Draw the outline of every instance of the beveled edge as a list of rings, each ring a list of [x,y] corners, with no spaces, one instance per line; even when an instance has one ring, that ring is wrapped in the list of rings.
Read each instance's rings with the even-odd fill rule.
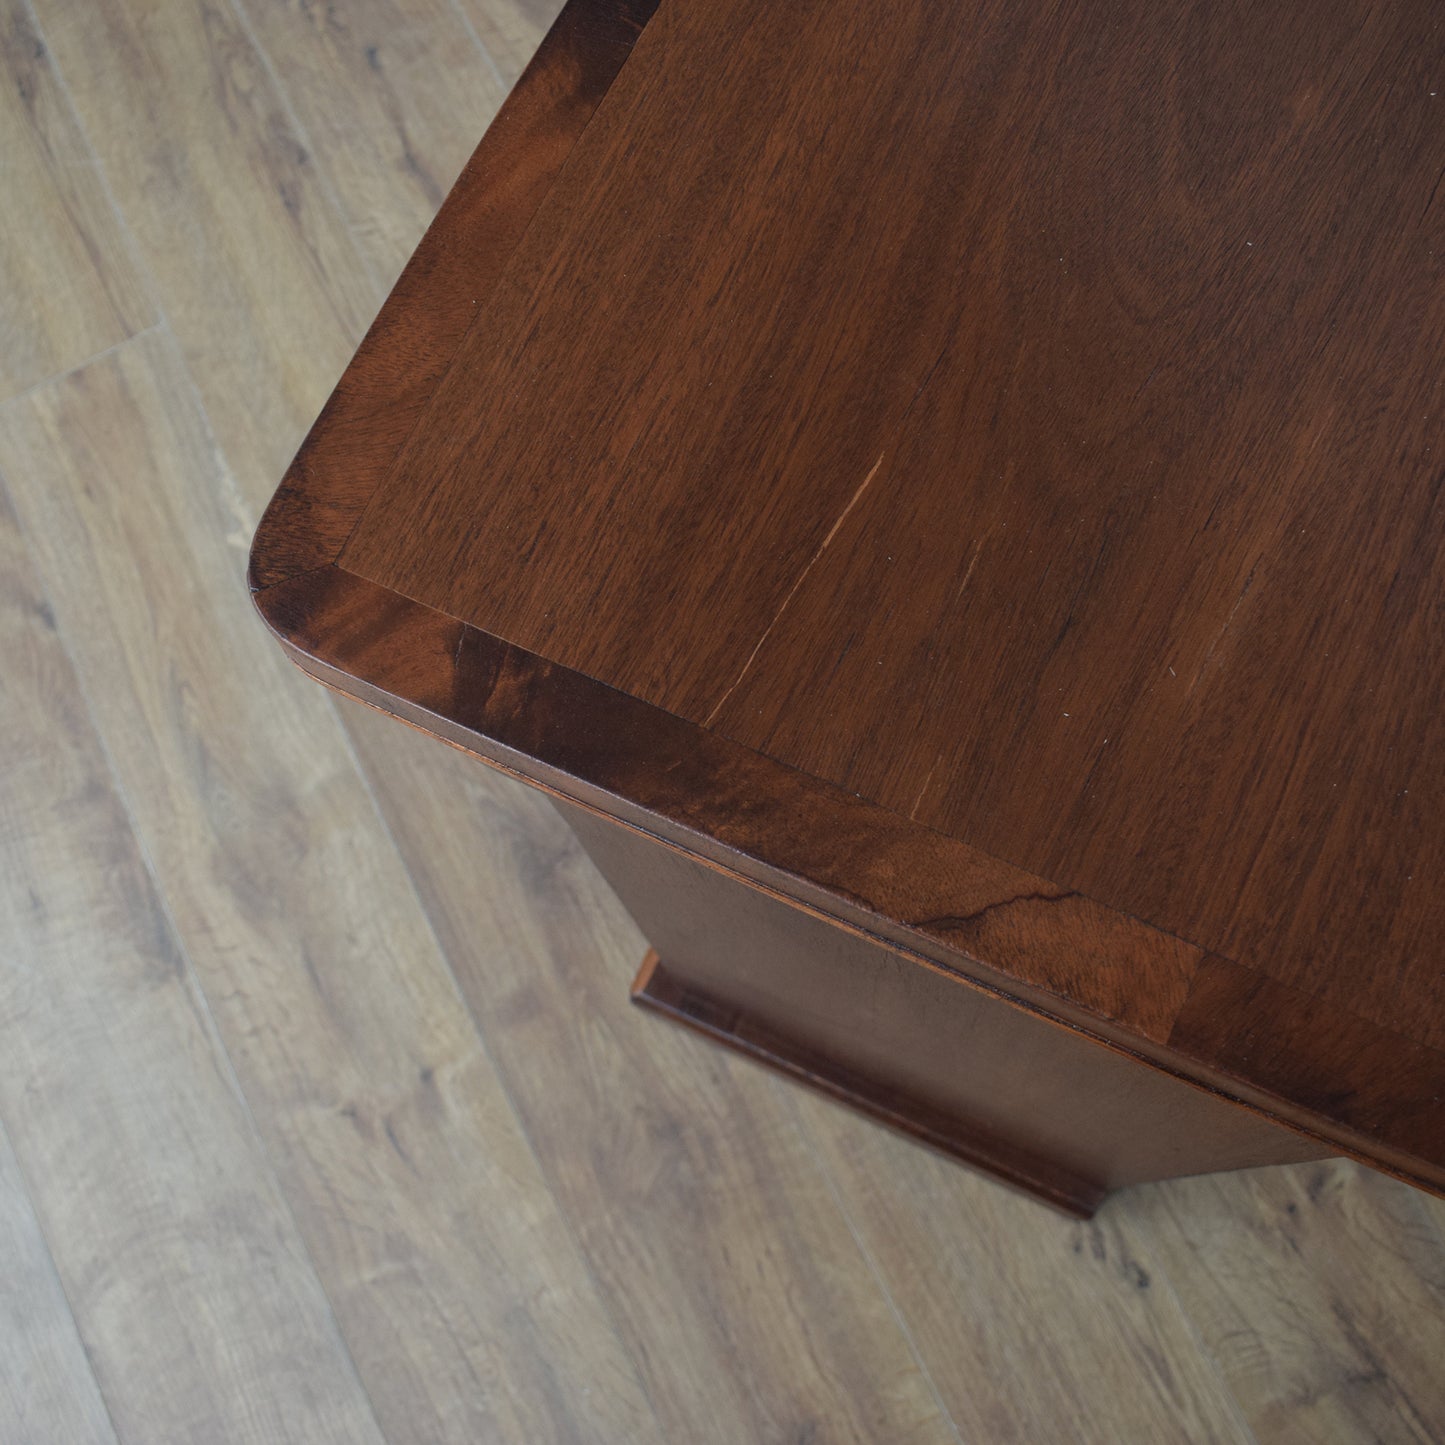
[[[255,603],[295,663],[326,685],[391,715],[555,796],[634,830],[805,911],[1257,1113],[1417,1186],[1445,1194],[1445,1055],[1010,865],[593,679],[548,661],[332,564],[259,591]]]
[[[336,559],[546,194],[656,8],[658,0],[569,0],[448,196],[268,506],[253,541],[248,580],[257,608],[295,662],[321,682],[412,724],[509,773],[945,973],[1253,1110],[1414,1184],[1445,1194],[1445,1056],[1129,916],[1024,871],[334,566]]]

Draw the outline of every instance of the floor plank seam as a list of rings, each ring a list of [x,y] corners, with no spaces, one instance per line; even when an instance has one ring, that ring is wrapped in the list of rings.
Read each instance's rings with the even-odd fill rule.
[[[14,1164],[20,1187],[46,1251],[47,1262],[53,1279],[65,1306],[111,1432],[118,1445],[123,1438],[116,1422],[113,1410],[95,1363],[90,1345],[80,1324],[70,1292],[56,1262],[45,1218],[40,1209],[23,1160],[15,1147],[2,1111],[0,1111],[0,1150],[8,1150]]]
[[[37,569],[36,586],[56,617],[55,632],[81,700],[86,721],[129,832],[155,896],[161,919],[178,956],[185,962],[185,986],[226,1078],[266,1170],[263,1185],[268,1185],[284,1217],[288,1221],[320,1299],[324,1300],[332,1331],[380,1438],[386,1440],[374,1402],[359,1370],[330,1293],[313,1256],[309,1242],[276,1169],[275,1161],[247,1098],[205,992],[148,843],[140,829],[136,811],[117,768],[109,742],[99,724],[93,692],[71,646],[64,617],[55,606],[42,573]],[[14,516],[17,531],[29,551],[24,526],[4,477],[0,474],[0,491]],[[203,412],[201,418],[213,446],[214,440]]]

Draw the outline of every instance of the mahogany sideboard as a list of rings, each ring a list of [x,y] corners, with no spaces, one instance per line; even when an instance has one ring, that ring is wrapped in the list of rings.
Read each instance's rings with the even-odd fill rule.
[[[549,792],[652,943],[634,996],[1062,1208],[1088,1214],[1111,1188],[1160,1177],[1345,1153],[1430,1190],[1445,1191],[1445,425],[1445,23],[1434,0],[1265,5],[1187,0],[1077,7],[1060,0],[571,0],[447,199],[286,476],[253,543],[250,585],[262,615],[307,672]]]

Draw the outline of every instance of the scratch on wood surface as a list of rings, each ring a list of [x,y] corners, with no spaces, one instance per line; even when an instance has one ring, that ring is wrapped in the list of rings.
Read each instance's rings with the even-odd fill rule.
[[[953,604],[955,607],[969,584],[979,559],[985,538],[981,536],[977,541],[971,558],[961,582],[954,595]]]
[[[1186,695],[1191,695],[1206,671],[1219,645],[1229,631],[1235,616],[1251,589],[1259,564],[1258,557],[1245,580],[1241,590],[1222,625],[1210,644]]]
[[[930,768],[917,794],[909,811],[908,816],[911,821],[915,821],[920,806],[939,764],[942,759],[941,754]]]
[[[1440,191],[1442,182],[1445,182],[1445,168],[1435,182],[1420,218],[1422,223],[1427,219],[1434,205],[1437,196]]]
[[[745,677],[769,635],[786,610],[794,596],[810,571],[827,549],[848,516],[863,496],[881,467],[886,452],[880,455],[811,558],[798,575],[771,621],[766,626],[735,680],[722,695],[703,723],[704,728],[710,726],[728,699]]]

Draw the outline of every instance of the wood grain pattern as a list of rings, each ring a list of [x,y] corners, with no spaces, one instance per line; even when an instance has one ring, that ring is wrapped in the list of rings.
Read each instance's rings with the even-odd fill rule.
[[[0,11],[0,143],[5,164],[6,222],[0,229],[0,341],[0,396],[8,395],[71,367],[148,326],[155,317],[116,220],[45,45],[23,0],[6,0]]]
[[[498,634],[689,717],[693,693],[711,709],[860,485],[939,353],[937,332],[956,303],[936,279],[949,257],[910,254],[909,237],[926,235],[927,193],[978,86],[960,71],[971,28],[931,37],[918,8],[882,18],[864,5],[830,10],[827,26],[803,8],[744,4],[662,9],[609,93],[606,125],[591,127],[488,305],[488,326],[464,343],[396,471],[415,479],[408,489],[381,487],[342,557],[343,565]],[[528,542],[563,535],[548,518],[549,487],[503,485],[509,476],[587,482],[568,491],[575,517],[567,532],[576,605],[557,609],[546,596],[552,545],[527,566]],[[528,368],[526,387],[508,383],[507,422],[475,402],[516,362]],[[817,334],[836,298],[837,323],[868,362],[844,372],[832,336]],[[863,231],[879,169],[894,166],[887,226]],[[914,313],[903,326],[879,295],[898,272],[911,279]],[[464,506],[485,506],[491,522],[432,545],[429,530],[456,523]],[[856,64],[848,94],[878,101],[867,120],[837,110],[834,89]],[[699,430],[676,451],[668,448],[666,418],[688,415]],[[908,94],[888,95],[889,78],[907,56],[917,59]],[[818,213],[821,223],[781,245],[788,216]],[[573,293],[592,324],[568,327],[561,292]],[[575,640],[589,611],[607,639]],[[752,550],[732,546],[734,526],[762,543]],[[800,56],[797,37],[807,34],[824,53]],[[507,586],[476,577],[495,564]],[[929,134],[906,120],[915,103]],[[750,75],[746,91],[727,82],[738,71]]]
[[[1148,1180],[1329,1156],[1331,1148],[1114,1050],[865,936],[851,934],[647,838],[576,808],[565,809],[568,824],[654,948],[634,985],[634,997],[709,1031],[929,1141],[959,1154],[1077,1215],[1091,1215],[1107,1192]]]
[[[1358,1140],[1377,1140],[1401,1161],[1435,1150],[1445,1098],[1445,1055],[1373,1025],[1302,991],[1291,989],[1214,956],[1203,962],[1170,1037],[1171,1046],[1206,1065],[1216,1077],[1250,1079],[1268,1088],[1273,1084],[1306,1106],[1323,1103]]]
[[[544,787],[651,833],[806,905],[881,933],[955,968],[961,955],[984,981],[1007,981],[1024,997],[1043,999],[1068,1017],[1120,1022],[1147,1039],[1165,1040],[1200,960],[1199,951],[948,840],[630,698],[334,567],[323,566],[256,593],[257,606],[299,663],[322,680],[406,718]],[[1053,916],[1069,921],[1050,948],[1048,930],[1028,923]],[[774,804],[790,819],[786,832],[774,827]]]
[[[1260,1441],[1299,1445],[1325,1440],[1401,1441],[1425,1445],[1440,1438],[1445,1392],[1439,1362],[1445,1350],[1445,1210],[1440,1200],[1400,1190],[1349,1163],[1333,1161],[1286,1171],[1257,1171],[1223,1188],[1217,1179],[1178,1181],[1141,1191],[1135,1226],[1155,1254]],[[1360,1291],[1368,1279],[1370,1304]]]
[[[346,230],[265,62],[232,6],[201,0],[106,0],[81,8],[43,0],[36,7],[45,40],[69,82],[81,120],[134,236],[158,303],[187,356],[219,441],[245,487],[285,468],[300,434],[325,399],[324,367],[339,372],[374,309],[374,297],[359,247]]]
[[[449,0],[375,0],[345,7],[311,5],[297,0],[240,0],[240,7],[294,111],[318,180],[334,192],[349,234],[357,241],[372,275],[389,285],[400,271],[507,91],[478,54],[470,28]]]
[[[116,1438],[7,1135],[0,1127],[0,1256],[6,1263],[0,1282],[0,1437],[17,1445],[34,1445],[60,1438],[82,1445],[114,1445]]]
[[[1075,1257],[1070,1227],[915,1149],[897,1146],[868,1123],[831,1109],[818,1111],[847,1143],[831,1149],[810,1126],[810,1100],[716,1059],[712,1047],[628,1013],[622,998],[642,944],[540,798],[377,716],[351,728],[405,853],[414,860],[438,928],[456,945],[467,994],[489,1007],[487,1041],[509,1090],[526,1078],[517,1106],[549,1180],[571,1180],[576,1245],[590,1260],[591,1240],[601,1238],[599,1274],[618,1273],[634,1337],[654,1342],[641,1366],[648,1391],[655,1391],[676,1438],[733,1445],[740,1439],[789,1438],[789,1424],[806,1424],[810,1409],[790,1401],[784,1382],[790,1369],[816,1380],[820,1362],[833,1361],[838,1376],[818,1385],[815,1439],[831,1439],[854,1427],[881,1441],[931,1430],[945,1399],[963,1438],[1008,1439],[1010,1429],[1044,1440],[1113,1439],[1229,1440],[1250,1438],[1234,1424],[1241,1412],[1212,1392],[1213,1379],[1249,1402],[1259,1445],[1307,1437],[1312,1445],[1358,1445],[1361,1418],[1395,1423],[1389,1414],[1362,1414],[1388,1391],[1415,1402],[1426,1438],[1445,1436],[1445,1414],[1437,1413],[1438,1371],[1407,1336],[1416,1325],[1426,1346],[1440,1309],[1393,1272],[1403,1268],[1428,1278],[1433,1247],[1420,1222],[1442,1216],[1412,1212],[1434,1201],[1377,1177],[1361,1176],[1386,1202],[1383,1213],[1357,1208],[1319,1210],[1303,1255],[1285,1244],[1239,1254],[1265,1218],[1288,1222],[1283,1203],[1295,1191],[1303,1201],[1311,1175],[1290,1169],[1273,1175],[1284,1195],[1256,1192],[1256,1175],[1185,1187],[1172,1214],[1183,1246],[1207,1233],[1212,1243],[1198,1275],[1182,1268],[1179,1291],[1187,1319],[1170,1324],[1173,1272],[1165,1266],[1171,1244],[1143,1234],[1152,1189],[1114,1200],[1099,1222],[1122,1233],[1097,1261],[1093,1234],[1081,1236],[1083,1255]],[[7,790],[0,820],[0,894],[19,877],[17,849],[42,858],[44,885],[56,903],[49,932],[32,938],[24,957],[35,981],[23,1038],[37,1039],[38,1005],[69,1021],[54,1037],[87,1044],[50,1049],[45,1090],[7,1094],[0,1105],[34,1180],[54,1190],[45,1226],[58,1254],[67,1255],[72,1229],[84,1237],[86,1267],[103,1292],[85,1298],[153,1301],[172,1288],[178,1219],[190,1233],[229,1240],[236,1269],[199,1273],[174,1309],[128,1308],[122,1311],[126,1439],[285,1439],[268,1417],[232,1412],[221,1431],[207,1413],[187,1407],[228,1378],[234,1355],[212,1345],[211,1320],[232,1321],[240,1292],[270,1287],[278,1264],[270,1238],[236,1230],[257,1187],[268,1188],[269,1171],[289,1159],[267,1111],[286,1109],[296,1071],[290,1052],[269,1046],[264,1023],[245,1045],[253,1069],[281,1081],[247,1093],[261,1142],[225,1179],[250,1182],[238,1191],[177,1191],[174,1185],[234,1135],[234,1094],[206,1087],[156,1090],[155,1107],[139,1089],[157,1067],[171,1080],[185,1047],[116,1048],[121,1023],[157,1040],[156,1015],[155,967],[134,967],[131,954],[116,945],[116,918],[135,916],[137,897],[123,868],[111,889],[87,893],[69,875],[87,858],[115,859],[134,847],[125,817],[117,809],[64,809],[47,783],[44,806],[21,813]],[[271,459],[290,450],[307,420],[305,394],[319,397],[341,364],[324,328],[308,352],[304,314],[325,315],[331,279],[323,268],[304,269],[295,285],[307,287],[294,329],[269,295],[240,283],[229,254],[216,249],[209,274],[188,254],[211,222],[206,188],[133,183],[131,150],[165,151],[168,129],[192,167],[207,167],[239,193],[261,270],[270,256],[280,276],[291,276],[292,215],[247,188],[272,184],[245,159],[272,136],[268,106],[219,108],[213,89],[184,83],[169,93],[147,66],[146,46],[69,48],[63,54],[79,63],[60,72],[102,142],[122,200],[169,308],[194,318],[201,305],[181,283],[196,274],[210,283],[208,323],[193,325],[184,368],[167,363],[156,407],[191,427],[193,374],[207,393],[260,418],[254,429],[228,424],[226,459],[246,495],[257,502],[276,481]],[[318,1198],[332,1238],[364,1237],[367,1249],[347,1298],[354,1314],[402,1312],[437,1318],[405,1261],[420,1230],[439,1274],[453,1264],[466,1281],[486,1212],[467,1208],[436,1229],[427,1191],[452,1189],[458,1165],[447,1150],[410,1150],[419,1174],[400,1169],[385,1129],[357,1130],[341,1163],[314,1176],[344,1181]],[[264,57],[281,84],[274,94],[285,111],[289,83],[327,85],[337,147],[355,144],[358,157],[392,154],[394,118],[369,87],[396,95],[397,115],[425,109],[426,68],[384,59],[387,76],[360,86],[329,54]],[[273,816],[299,820],[286,839],[334,839],[340,832],[385,875],[393,846],[384,828],[354,805],[352,789],[319,784],[314,769],[288,765],[275,772],[262,801]],[[453,1402],[458,1434],[467,1437],[468,1408],[508,1394],[509,1381],[466,1367],[452,1341],[433,1352],[415,1351],[406,1369],[361,1370],[364,1386],[385,1416],[407,1415],[419,1397]],[[308,685],[243,648],[176,648],[165,630],[156,650],[177,697],[196,697],[213,689],[217,656],[257,660],[244,679],[255,695],[243,717],[321,718],[295,692]],[[371,959],[371,940],[411,936],[378,920],[398,903],[395,888],[359,888],[345,871],[319,868],[308,874],[317,911],[348,925],[361,963]],[[47,329],[79,297],[95,297],[82,271],[72,271],[64,247],[52,247],[34,272],[7,270],[7,278],[32,274],[44,288],[38,295],[6,297]],[[228,537],[237,559],[215,594],[223,611],[245,610],[234,576],[253,509],[226,505],[187,512],[201,532],[185,534],[178,556],[194,547],[214,558],[217,537]],[[55,203],[43,189],[65,179],[84,182],[86,168],[47,176],[32,168],[7,172],[5,225],[12,237],[30,213],[50,214]],[[340,197],[359,165],[310,136],[313,162],[294,172],[303,213],[329,189]],[[113,731],[135,715],[109,669],[93,668],[95,654],[87,651],[82,668],[90,698]],[[235,731],[220,709],[185,711],[193,753],[224,759],[235,744]],[[375,233],[399,237],[415,224],[416,180],[395,173],[398,215],[387,217],[388,189],[377,185]],[[28,655],[7,631],[0,638],[0,731],[12,721],[15,692],[31,671],[15,663]],[[372,1016],[375,1053],[403,1055],[414,1048],[414,1013],[398,1007],[394,1020],[379,1008]],[[223,4],[213,29],[185,25],[178,63],[211,74],[210,38],[233,35]],[[183,466],[186,490],[197,499],[227,496],[227,484],[206,447]],[[546,1361],[557,1389],[596,1387],[593,1348]],[[918,1376],[888,1333],[892,1310],[929,1365],[925,1373],[937,1395],[933,1413],[920,1410]],[[78,496],[110,472],[57,470],[48,462],[36,472],[56,509],[72,487]],[[284,1039],[330,1057],[334,1041],[329,1015],[309,1009]],[[601,1027],[575,1029],[548,1016],[554,1006],[563,1015],[573,982],[606,1010]],[[265,33],[300,50],[337,44],[333,28],[296,25],[289,14]],[[693,1100],[711,1091],[731,1101],[746,1094],[748,1138],[724,1109],[699,1120]],[[606,1114],[617,1138],[636,1119],[617,1157],[587,1149],[585,1128]],[[73,609],[90,592],[103,613],[111,595],[81,562],[66,589]],[[815,1349],[815,1329],[802,1327],[789,1297],[828,1306],[826,1350]],[[478,0],[466,8],[480,33],[511,25],[519,12]],[[850,1254],[831,1225],[821,1246],[817,1219],[836,1206],[867,1249]],[[0,1327],[0,1398],[15,1378],[8,1368],[32,1343]],[[126,467],[120,497],[143,497],[163,469],[147,462]],[[733,1196],[754,1175],[778,1172],[765,1209],[751,1209]],[[423,148],[457,140],[416,128],[411,140],[423,170],[438,175],[444,159]],[[120,9],[140,30],[183,12],[130,0]],[[282,935],[297,918],[295,895],[285,892],[262,918]],[[228,965],[208,970],[205,991],[237,1008]],[[294,371],[274,372],[250,364],[283,337]],[[84,1438],[61,1413],[38,1422],[40,1440]],[[690,1199],[699,1199],[710,1225],[707,1248],[691,1249]],[[1206,1268],[1227,1270],[1229,1309],[1216,1315]],[[357,34],[367,30],[367,0],[352,0],[338,16]],[[81,10],[47,6],[53,25],[83,34]],[[732,1260],[757,1261],[759,1272],[749,1286],[726,1282]],[[207,1327],[190,1330],[185,1355],[172,1348],[177,1318],[189,1324],[192,1309]],[[600,1330],[599,1351],[614,1348],[613,1324],[588,1313],[585,1328]],[[517,1208],[540,1198],[520,1175],[508,1183]],[[42,709],[48,748],[65,715],[50,704]],[[0,985],[0,1029],[13,1021],[14,995]],[[655,1076],[664,1082],[666,1104],[648,1105],[645,1084]],[[199,913],[208,908],[203,874],[191,873]],[[258,39],[266,24],[258,1],[246,10]],[[818,1144],[821,1176],[801,1164],[812,1142]],[[712,1148],[726,1160],[719,1187],[712,1189]],[[411,41],[431,47],[441,31],[410,31]],[[1134,1284],[1135,1261],[1151,1272],[1149,1291]],[[11,980],[16,953],[6,945],[0,976]],[[135,1146],[118,1164],[112,1140],[123,1136]],[[1331,1280],[1327,1301],[1310,1284],[1323,1270]],[[164,1190],[134,1183],[140,1170],[165,1182]],[[732,1318],[740,1297],[753,1312],[738,1328]],[[0,1293],[23,1280],[11,1269],[0,1273]],[[0,1073],[16,1067],[17,1054],[0,1048]],[[479,87],[491,87],[491,76],[479,51]],[[0,567],[7,581],[18,564],[5,550]],[[378,298],[368,278],[363,299],[367,315]],[[124,545],[116,540],[108,574],[113,580]],[[223,1042],[217,1038],[206,1056],[225,1063]],[[880,1309],[872,1291],[875,1278],[892,1308]],[[115,1126],[117,1100],[135,1125]],[[214,883],[224,896],[235,881],[221,872]],[[324,1123],[327,1104],[313,1099],[310,1113]],[[454,55],[433,55],[439,70],[457,63]],[[618,1089],[618,1113],[607,1109],[608,1089]],[[83,942],[95,928],[106,930],[93,948]],[[96,332],[110,334],[102,302]],[[456,847],[435,846],[456,827]],[[0,932],[12,919],[0,897]],[[640,1260],[645,1291],[628,1267]],[[42,1302],[27,1292],[32,1322]],[[224,1042],[238,1050],[238,1034],[227,1028]],[[295,395],[274,391],[301,378]],[[457,1091],[465,1097],[473,1085],[458,1076]],[[76,988],[56,998],[53,989],[70,981]],[[103,759],[94,774],[98,785],[108,775]],[[151,939],[157,928],[148,918],[141,931]],[[805,1250],[803,1263],[790,1263],[795,1247]],[[7,747],[0,768],[19,760]],[[182,1102],[184,1128],[171,1128]],[[353,286],[360,274],[348,271],[340,281]],[[1356,1344],[1339,1345],[1352,1327]],[[423,1408],[419,1434],[431,1425]],[[223,139],[234,125],[234,150]],[[146,734],[138,722],[134,748]]]
[[[458,183],[399,280],[265,510],[251,553],[250,585],[260,589],[331,561],[355,526],[382,476],[419,418],[428,398],[475,319],[480,305],[624,61],[657,0],[576,0],[566,7],[468,163]],[[339,450],[352,460],[341,477],[330,463]]]
[[[353,721],[362,756],[393,781],[385,802],[388,820],[414,868],[422,896],[550,1179],[587,1249],[625,1341],[641,1367],[665,1439],[724,1445],[743,1439],[948,1442],[956,1436],[858,1251],[826,1178],[807,1155],[771,1078],[648,1024],[628,1004],[626,986],[642,945],[638,931],[542,800],[378,716]]]
[[[204,1004],[125,816],[51,610],[24,555],[9,508],[0,505],[0,648],[6,661],[0,691],[0,788],[5,799],[0,876],[0,1108],[106,1406],[121,1438],[376,1442],[382,1439],[315,1272],[237,1091]],[[35,1422],[43,1439],[64,1438],[65,1411],[58,1409]],[[79,1426],[96,1417],[81,1386],[72,1393]],[[0,427],[8,442],[16,431],[13,407]],[[0,469],[13,477],[14,449],[7,445]],[[39,1380],[26,1403],[45,1408]]]
[[[1092,1225],[1076,1227],[832,1105],[780,1088],[802,1131],[795,1138],[768,1123],[750,1144],[767,1150],[766,1166],[796,1178],[799,1151],[816,1150],[839,1204],[881,1278],[963,1439],[1097,1442],[1159,1438],[1199,1441],[1359,1440],[1352,1414],[1361,1395],[1410,1397],[1433,1429],[1443,1419],[1432,1361],[1385,1328],[1372,1361],[1359,1366],[1376,1326],[1358,1327],[1354,1352],[1323,1341],[1386,1308],[1411,1321],[1438,1308],[1411,1276],[1430,1279],[1445,1255],[1439,1202],[1364,1172],[1380,1209],[1321,1213],[1316,1244],[1304,1255],[1284,1245],[1233,1263],[1234,1243],[1284,1214],[1281,1199],[1308,1192],[1311,1166],[1234,1175],[1120,1195]],[[675,1253],[668,1202],[696,1147],[729,1179],[748,1168],[743,1130],[698,1113],[699,1101],[717,1095],[724,1120],[740,1117],[734,1089],[748,1089],[748,1072],[718,1062],[713,1047],[672,1030],[628,1025],[620,992],[643,940],[536,796],[376,713],[352,721],[362,755],[392,779],[388,814],[467,992],[484,1019],[529,1128],[570,1177],[588,1241],[612,1237],[602,1254],[646,1261],[656,1305],[637,1309],[630,1326],[697,1340],[700,1327],[676,1323],[689,1301],[713,1297],[712,1267],[698,1261],[689,1224]],[[686,1347],[657,1367],[660,1398],[698,1438],[730,1440],[756,1426],[725,1427],[738,1398]],[[565,1144],[576,1130],[614,1140],[638,1116],[650,1121],[654,1147],[633,1135],[624,1170],[608,1152]],[[1323,1258],[1351,1263],[1332,1270],[1331,1303],[1285,1310]],[[1220,1321],[1208,1301],[1210,1260],[1230,1270],[1230,1314]],[[1325,1417],[1292,1382],[1305,1373],[1338,1407]],[[609,1211],[613,1189],[638,1190],[637,1175],[651,1181],[647,1200]],[[1195,1264],[1195,1210],[1211,1243],[1209,1257]],[[785,1330],[771,1336],[773,1357],[786,1358],[797,1336]],[[689,1412],[685,1396],[694,1391],[720,1413]],[[589,1000],[582,1025],[570,1004],[580,991]],[[576,1059],[576,1083],[549,1061]],[[653,1083],[672,1103],[659,1121]],[[1392,1235],[1394,1215],[1407,1222],[1403,1244]],[[1214,1351],[1200,1347],[1196,1308]],[[1229,1387],[1236,1370],[1248,1411]]]
[[[263,613],[301,666],[319,678],[574,803],[623,823],[837,924],[860,931],[1210,1087],[1426,1188],[1445,1188],[1445,1119],[1415,1092],[1441,1075],[1437,1053],[1322,1003],[1301,1012],[1297,995],[1276,985],[1263,992],[1283,1043],[1317,1066],[1312,1050],[1321,1042],[1341,1046],[1346,1090],[1326,1090],[1282,1056],[1251,1067],[1251,1050],[1234,1046],[1260,1027],[1258,976],[1044,882],[578,674],[562,669],[336,567],[321,567],[255,594]],[[1324,1025],[1315,1037],[1298,1032],[1301,1017]]]
[[[395,854],[374,847],[375,813],[324,695],[299,683],[237,602],[245,526],[195,409],[172,404],[185,391],[177,350],[167,337],[146,337],[3,413],[0,470],[12,485],[60,623],[90,688],[107,700],[97,722],[188,953],[356,1363],[373,1385],[388,1440],[593,1440],[654,1438],[651,1413],[502,1090]],[[560,1379],[549,1361],[570,1362]]]
[[[1147,1187],[1121,1197],[1090,1223],[1062,1224],[1046,1207],[1004,1192],[883,1130],[868,1128],[844,1110],[797,1090],[793,1104],[849,1206],[859,1238],[898,1298],[914,1341],[964,1439],[1011,1445],[1061,1439],[1076,1445],[1113,1445],[1126,1440],[1263,1443],[1275,1437],[1255,1432],[1208,1355],[1193,1347],[1195,1324],[1173,1289],[1168,1256],[1134,1218],[1133,1201],[1153,1194]],[[1226,1176],[1223,1192],[1240,1196],[1252,1174]],[[1006,1237],[1018,1246],[1000,1251],[996,1243]],[[1294,1170],[1269,1170],[1264,1175],[1294,1176]]]
[[[1445,1043],[1440,937],[1445,839],[1438,808],[1445,752],[1439,709],[1421,703],[1442,691],[1439,459],[1444,218],[1432,205],[1445,154],[1428,81],[1445,59],[1432,6],[1356,6],[1277,19],[1216,9],[1158,113],[1090,95],[1120,130],[1179,137],[1136,169],[1093,160],[1076,114],[1050,152],[1095,205],[1059,241],[1072,278],[1047,289],[1042,255],[997,275],[1010,326],[1046,316],[1057,344],[1016,383],[980,378],[967,358],[1007,325],[963,330],[950,347],[888,467],[896,480],[937,474],[940,457],[977,457],[905,516],[885,484],[864,498],[766,643],[717,724],[744,740],[1436,1049]],[[900,708],[900,659],[925,656],[936,685]],[[872,701],[828,739],[813,721],[865,686]],[[860,616],[860,584],[869,610],[846,660],[825,619]],[[1156,201],[1133,223],[1125,191],[1164,196],[1184,211],[1172,230]],[[1020,240],[1064,209],[1053,197],[1013,221]],[[887,708],[898,749],[857,749]],[[946,591],[978,551],[961,617]]]
[[[462,0],[460,8],[473,25],[504,86],[511,87],[534,56],[548,29],[562,8],[562,0]]]
[[[954,838],[978,867],[1032,881],[1007,897],[1017,955],[1074,954],[1072,979],[1045,962],[1046,989],[1114,1025],[1127,998],[1137,1047],[1213,1084],[1223,1075],[1390,1168],[1438,1182],[1445,1139],[1417,1100],[1441,1068],[1445,1005],[1434,946],[1442,916],[1439,710],[1417,703],[1442,685],[1432,389],[1440,372],[1434,187],[1445,160],[1426,82],[1442,41],[1428,5],[1344,4],[1274,23],[1181,1],[1107,19],[1046,3],[955,12],[858,4],[815,25],[807,8],[717,0],[662,12],[647,27],[502,269],[484,258],[486,324],[468,328],[423,410],[402,402],[411,437],[386,464],[369,438],[323,430],[288,483],[310,503],[257,540],[256,584],[327,559],[374,584],[377,626],[420,604],[438,620],[393,667],[375,632],[366,659],[473,739],[495,685],[441,656],[444,629],[467,624],[532,656],[549,689],[576,673],[692,724],[691,757],[733,741],[729,767],[757,770],[745,748],[915,824],[918,850]],[[1316,1036],[1289,1035],[1273,1063],[1209,1052],[1262,998],[1257,976],[1321,1002]],[[1194,1030],[1180,1012],[1206,953],[1238,969],[1227,1029]],[[304,651],[359,654],[360,611],[343,643],[299,615],[296,593],[275,605]],[[799,898],[822,880],[791,823],[770,840]],[[933,912],[900,883],[890,921],[978,922],[976,908]],[[1344,1094],[1320,1083],[1369,1029],[1380,1030]],[[622,764],[624,808],[666,787]],[[735,807],[691,818],[713,840],[738,827]],[[1140,945],[1098,955],[1099,919]],[[294,583],[328,608],[345,582]],[[432,285],[426,314],[466,309]],[[1410,1058],[1408,1081],[1384,1062],[1397,1044]]]

